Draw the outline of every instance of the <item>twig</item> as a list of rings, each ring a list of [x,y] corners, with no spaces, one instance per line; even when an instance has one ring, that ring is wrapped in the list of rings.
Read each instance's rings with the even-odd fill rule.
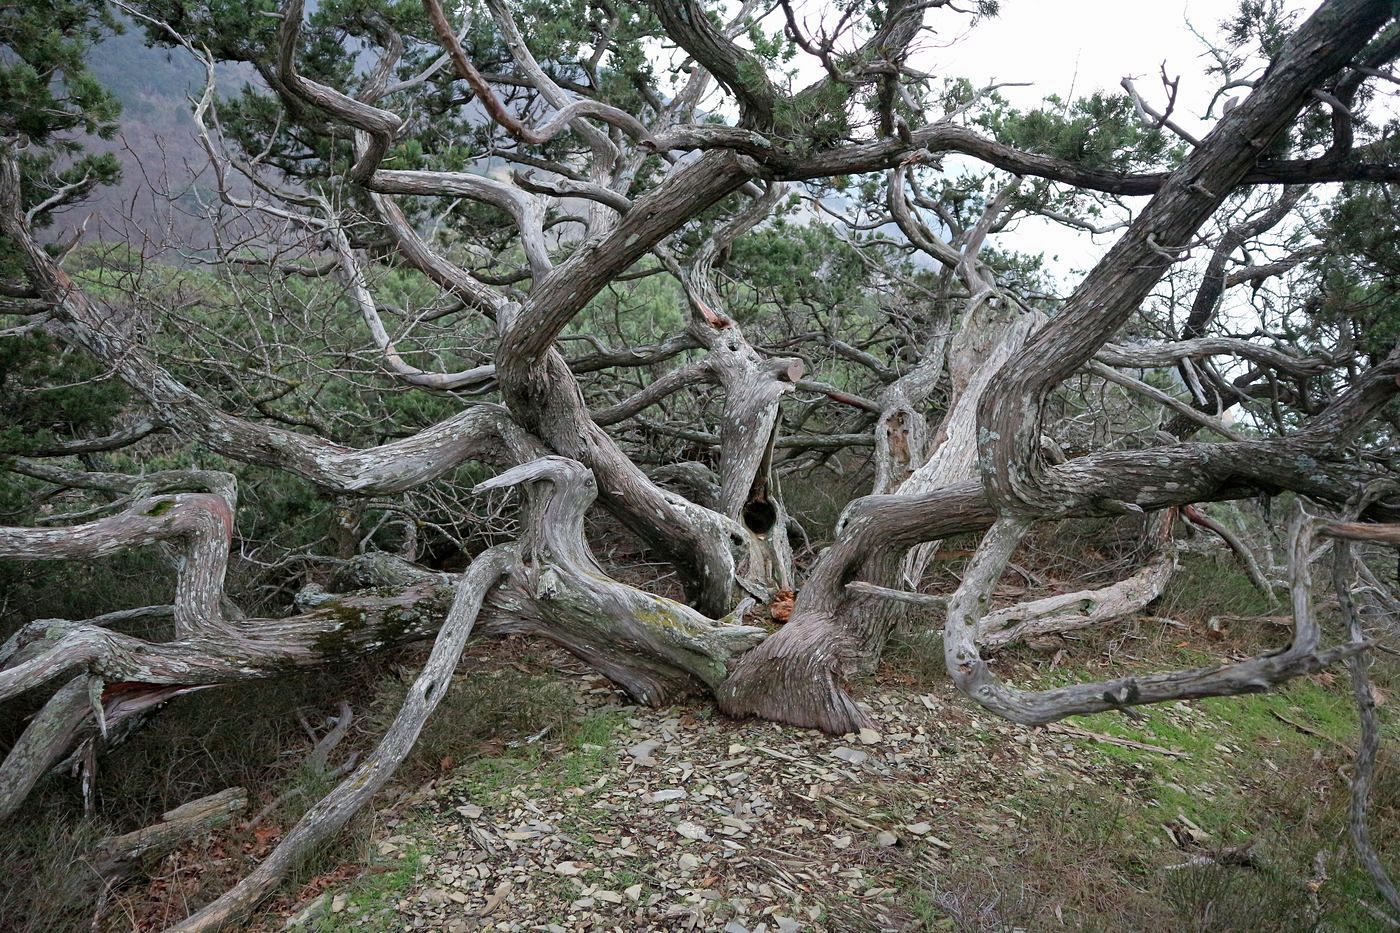
[[[1349,753],[1354,753],[1354,749],[1346,743],[1305,724],[1290,718],[1276,710],[1272,710],[1272,715],[1284,723],[1305,734],[1322,739],[1336,745]]]
[[[1094,732],[1062,723],[1050,723],[1045,726],[1046,731],[1088,739],[1106,744],[1161,754],[1174,758],[1188,758],[1189,754],[1180,750],[1167,748],[1120,737]]]
[[[930,594],[923,594],[897,589],[885,587],[861,581],[856,581],[846,584],[846,588],[864,594],[871,595],[895,601],[939,609],[946,608],[947,602],[946,597]]]

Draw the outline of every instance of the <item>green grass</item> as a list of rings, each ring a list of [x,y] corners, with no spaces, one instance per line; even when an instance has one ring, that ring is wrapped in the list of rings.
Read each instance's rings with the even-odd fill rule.
[[[344,914],[320,913],[307,927],[320,933],[333,933],[344,928],[345,916],[361,916],[385,911],[397,900],[409,893],[421,873],[425,858],[434,853],[431,845],[421,839],[404,850],[386,870],[366,873],[347,886],[332,893],[342,895],[347,899]],[[413,833],[412,825],[400,828],[400,834]],[[388,928],[392,922],[386,916],[383,928]]]
[[[1206,622],[1214,615],[1263,615],[1279,611],[1277,607],[1271,607],[1268,600],[1233,563],[1232,557],[1223,555],[1185,555],[1154,608],[1157,614],[1184,621]]]
[[[1185,753],[1177,757],[1083,739],[1044,735],[1034,740],[1042,746],[1071,741],[1092,785],[1080,781],[1028,786],[1013,793],[1007,804],[1029,817],[1012,839],[985,839],[950,857],[946,870],[917,879],[918,893],[901,905],[923,929],[1056,929],[1060,927],[1091,929],[1162,928],[1202,931],[1327,929],[1376,930],[1379,922],[1361,904],[1379,901],[1373,883],[1354,860],[1347,832],[1350,770],[1359,729],[1347,671],[1338,667],[1265,693],[1138,707],[1139,719],[1112,712],[1070,718],[1067,725]],[[1009,678],[1028,687],[1043,688],[1150,671],[1205,667],[1283,645],[1287,630],[1241,620],[1227,620],[1223,639],[1210,640],[1201,633],[1211,617],[1281,615],[1228,560],[1189,557],[1152,613],[1184,622],[1196,631],[1143,628],[1128,642],[1122,630],[1086,633],[1069,648],[1086,662],[1049,666],[1047,656],[1021,648],[1000,658]],[[1371,835],[1384,863],[1400,871],[1400,772],[1383,750],[1400,738],[1392,703],[1382,707],[1383,752],[1371,798]],[[1168,870],[1196,856],[1216,854],[1249,844],[1252,865],[1212,864]],[[1372,675],[1382,689],[1393,694],[1398,665],[1382,657]],[[1319,858],[1326,876],[1312,893]],[[1192,826],[1207,834],[1191,840]],[[1335,625],[1323,612],[1324,629]]]
[[[1077,840],[1076,848],[1120,852],[1117,873],[1149,892],[1153,902],[1172,911],[1178,928],[1196,930],[1292,930],[1318,922],[1335,929],[1372,929],[1376,921],[1357,902],[1376,899],[1373,885],[1353,860],[1346,834],[1348,787],[1337,771],[1350,767],[1358,727],[1348,678],[1342,671],[1296,680],[1272,692],[1138,708],[1139,720],[1113,712],[1071,718],[1070,723],[1088,730],[1186,753],[1182,758],[1086,740],[1075,740],[1078,748],[1101,764],[1113,801],[1136,795],[1144,805],[1115,809],[1111,821],[1105,820],[1104,799],[1080,812],[1062,811],[1047,830]],[[1209,835],[1190,849],[1202,854],[1252,842],[1255,867],[1209,865],[1166,872],[1163,865],[1185,862],[1190,851],[1180,851],[1167,834],[1166,825],[1182,828],[1187,820]],[[1400,858],[1400,814],[1394,768],[1383,768],[1372,806],[1372,834],[1389,864]],[[1171,649],[1151,666],[1160,668],[1213,663],[1213,658],[1190,649]],[[1313,905],[1306,894],[1319,852],[1329,853],[1328,878]],[[1084,678],[1082,673],[1060,669],[1038,678],[1038,686]],[[1021,800],[1028,812],[1054,811],[1053,801],[1035,793]],[[1107,842],[1086,837],[1085,821],[1112,828]],[[1400,728],[1393,721],[1385,727],[1387,743],[1400,736]]]

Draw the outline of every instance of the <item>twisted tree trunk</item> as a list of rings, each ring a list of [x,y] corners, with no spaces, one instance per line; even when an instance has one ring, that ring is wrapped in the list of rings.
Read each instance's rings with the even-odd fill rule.
[[[380,558],[364,571],[376,590],[336,597],[316,590],[302,594],[303,614],[281,619],[225,619],[219,599],[228,546],[228,500],[212,494],[186,494],[139,500],[121,515],[69,529],[0,529],[0,558],[97,557],[162,539],[184,544],[188,551],[178,566],[174,640],[158,642],[121,634],[95,623],[44,620],[25,626],[0,648],[0,703],[69,675],[73,677],[37,714],[0,767],[0,818],[14,812],[44,772],[78,742],[175,697],[195,690],[285,674],[290,669],[360,658],[366,653],[432,637],[443,627],[455,579]],[[484,592],[477,631],[487,635],[533,634],[562,645],[612,679],[638,702],[659,706],[691,691],[714,691],[728,675],[731,660],[764,637],[761,629],[711,620],[685,605],[611,580],[592,558],[583,534],[583,518],[597,494],[592,474],[575,461],[547,457],[508,471],[477,488],[483,491],[524,484],[529,494],[523,535]]]

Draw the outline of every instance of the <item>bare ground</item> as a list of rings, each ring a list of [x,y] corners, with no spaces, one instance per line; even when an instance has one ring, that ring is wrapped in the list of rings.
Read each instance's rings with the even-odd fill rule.
[[[350,884],[334,873],[262,919],[265,930],[298,923],[321,930],[719,930],[1116,929],[1366,929],[1377,923],[1341,832],[1350,723],[1341,681],[1328,674],[1267,697],[1185,703],[1150,710],[1141,722],[1109,714],[1043,730],[1020,727],[985,714],[908,658],[893,658],[883,682],[903,682],[864,697],[879,730],[833,738],[765,723],[724,721],[705,703],[654,710],[629,705],[598,677],[537,674],[558,659],[530,657],[512,662],[523,682],[562,684],[572,711],[542,731],[488,740],[475,758],[399,798],[379,816],[370,848],[372,867]],[[1145,622],[1110,646],[1116,666],[1180,650],[1173,627]],[[1071,675],[1044,657],[1007,662],[1015,676],[1061,679]],[[1391,776],[1379,795],[1377,819],[1393,827],[1396,783]],[[493,662],[485,660],[461,677],[482,678]]]

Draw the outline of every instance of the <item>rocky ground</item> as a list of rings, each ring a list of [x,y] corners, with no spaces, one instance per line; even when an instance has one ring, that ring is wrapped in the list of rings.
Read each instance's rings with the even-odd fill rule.
[[[381,815],[373,843],[377,865],[357,881],[322,891],[269,920],[267,929],[303,924],[324,930],[706,930],[741,931],[1067,928],[1166,923],[1221,895],[1193,882],[1172,895],[1201,865],[1210,870],[1272,835],[1276,812],[1250,788],[1292,779],[1295,760],[1328,769],[1322,750],[1346,747],[1326,730],[1346,728],[1344,717],[1308,726],[1311,710],[1296,703],[1329,694],[1325,683],[1263,701],[1277,706],[1252,711],[1246,728],[1216,700],[1155,709],[1143,724],[1115,716],[1046,729],[1023,728],[988,715],[933,678],[865,696],[865,705],[879,729],[838,737],[719,717],[705,704],[654,710],[631,706],[597,677],[571,677],[571,725],[515,737],[400,800]],[[1242,898],[1265,897],[1277,912],[1325,910],[1297,871],[1283,878],[1286,897],[1244,879]],[[1271,856],[1268,865],[1314,860],[1314,851]],[[1308,790],[1330,800],[1332,786]]]

